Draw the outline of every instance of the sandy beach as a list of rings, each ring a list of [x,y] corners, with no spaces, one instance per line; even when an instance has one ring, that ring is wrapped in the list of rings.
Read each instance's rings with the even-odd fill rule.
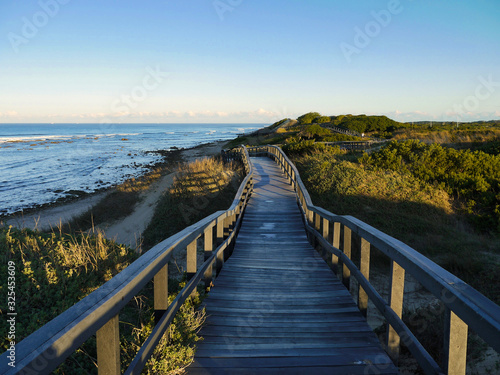
[[[98,224],[97,229],[102,230],[107,238],[134,248],[140,249],[141,243],[141,236],[152,217],[158,200],[161,196],[172,185],[176,173],[172,172],[162,176],[143,192],[131,215],[111,223]],[[4,218],[0,220],[3,225],[20,228],[22,227],[46,231],[68,222],[73,218],[83,214],[106,197],[112,189],[100,192],[66,202],[54,204],[22,214],[15,214]],[[182,162],[189,162],[196,159],[219,154],[223,147],[229,141],[220,141],[200,145],[192,148],[178,150],[179,156]]]

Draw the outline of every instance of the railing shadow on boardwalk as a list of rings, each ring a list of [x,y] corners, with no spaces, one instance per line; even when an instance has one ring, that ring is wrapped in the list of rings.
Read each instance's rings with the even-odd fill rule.
[[[97,336],[98,366],[100,374],[121,374],[118,322],[119,312],[149,281],[154,280],[154,304],[157,324],[128,368],[125,374],[139,374],[180,307],[202,281],[208,286],[218,274],[231,253],[253,185],[253,168],[248,154],[270,157],[277,162],[295,190],[310,242],[329,255],[338,275],[347,286],[353,277],[359,282],[358,305],[362,313],[366,314],[369,297],[388,321],[387,347],[390,355],[396,360],[401,342],[406,345],[427,374],[465,374],[468,326],[496,351],[500,353],[500,307],[459,279],[403,243],[350,216],[338,216],[313,205],[295,167],[278,146],[262,146],[247,149],[243,147],[234,152],[224,154],[228,158],[242,158],[248,174],[242,183],[230,208],[213,214],[156,245],[123,271],[85,298],[16,345],[16,368],[8,366],[9,351],[1,355],[0,374],[47,374],[54,370],[84,342],[93,335]],[[446,306],[445,349],[447,360],[443,367],[439,366],[418,341],[401,319],[405,272],[409,273]],[[369,282],[370,254],[372,247],[391,258],[390,289],[388,301],[383,299]],[[172,303],[168,305],[168,265],[172,252],[182,249],[187,252],[186,267],[189,281]],[[360,238],[360,268],[350,258],[353,232]],[[196,262],[197,241],[203,239],[206,261],[201,265]]]

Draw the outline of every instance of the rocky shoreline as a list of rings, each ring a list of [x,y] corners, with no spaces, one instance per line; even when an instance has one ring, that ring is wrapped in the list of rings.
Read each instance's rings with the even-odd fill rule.
[[[103,199],[119,185],[115,185],[107,188],[97,189],[93,193],[79,192],[75,192],[66,197],[62,198],[50,203],[42,204],[11,214],[5,215],[0,215],[0,225],[19,227],[26,227],[32,229],[47,230],[60,224],[70,221],[72,218],[82,214]],[[175,169],[179,163],[191,161],[197,158],[216,155],[221,151],[223,147],[229,141],[218,141],[210,143],[202,144],[194,147],[154,151],[163,156],[162,160],[152,165],[144,175],[158,167],[164,167],[171,170]]]

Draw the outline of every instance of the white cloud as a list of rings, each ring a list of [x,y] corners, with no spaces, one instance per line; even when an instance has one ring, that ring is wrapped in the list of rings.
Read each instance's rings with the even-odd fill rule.
[[[17,111],[7,111],[5,112],[0,112],[0,117],[7,118],[11,118],[19,116]]]
[[[295,118],[302,114],[289,111],[285,108],[277,110],[272,110],[261,108],[251,111],[225,111],[221,110],[213,111],[204,110],[200,111],[185,111],[173,110],[158,112],[149,112],[145,111],[129,113],[125,112],[116,112],[106,113],[102,112],[73,114],[69,115],[51,114],[39,116],[26,116],[20,115],[15,111],[8,111],[0,112],[0,119],[7,123],[14,119],[19,122],[83,122],[96,123],[100,122],[115,123],[151,122],[166,123],[212,123],[258,123],[269,124],[284,118]],[[403,122],[422,121],[457,121],[457,114],[450,111],[439,114],[422,111],[403,112],[399,110],[385,112],[366,112],[367,115],[385,115],[394,120]],[[500,110],[493,112],[476,112],[462,113],[458,121],[465,122],[471,121],[500,119]],[[332,116],[335,113],[327,113]]]
[[[397,110],[395,111],[381,113],[394,120],[402,122],[423,121],[450,121],[469,122],[487,120],[494,120],[500,118],[500,111],[492,112],[469,112],[461,113],[457,120],[457,113],[452,111],[448,111],[436,114],[423,111],[401,112]]]

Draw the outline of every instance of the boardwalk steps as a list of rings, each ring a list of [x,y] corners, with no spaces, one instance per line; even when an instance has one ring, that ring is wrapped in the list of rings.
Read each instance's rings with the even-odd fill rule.
[[[398,373],[390,359],[380,347],[380,343],[355,304],[349,293],[314,249],[309,244],[294,191],[274,161],[268,158],[251,158],[255,170],[253,195],[248,204],[232,255],[223,268],[205,302],[208,317],[205,326],[199,334],[205,339],[198,345],[194,362],[188,369],[188,374],[228,374],[251,373],[259,374],[292,373],[363,374],[367,373],[392,374]]]

